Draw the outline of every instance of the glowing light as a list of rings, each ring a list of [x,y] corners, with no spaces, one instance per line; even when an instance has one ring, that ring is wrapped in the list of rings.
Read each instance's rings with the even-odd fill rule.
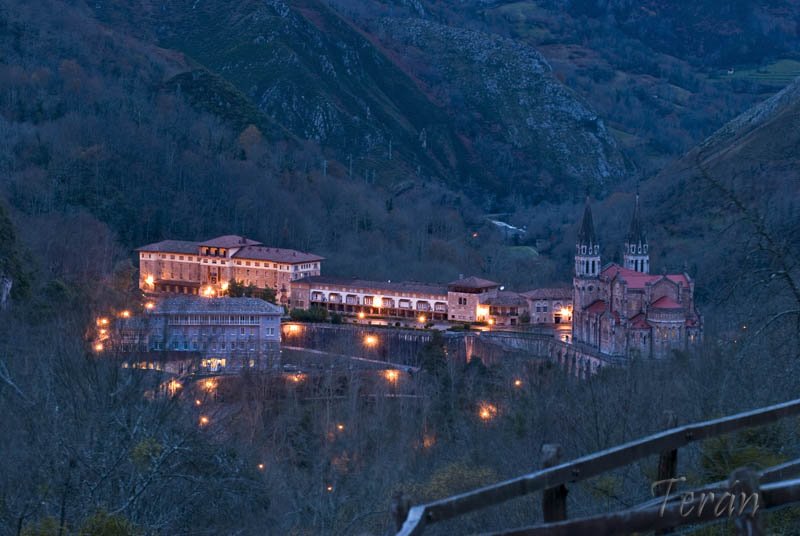
[[[476,309],[476,317],[478,320],[482,320],[484,318],[489,315],[489,308],[484,306],[477,306]]]
[[[120,312],[120,316],[123,318],[130,318],[131,314],[132,313],[128,310],[124,310]]]
[[[326,491],[329,492],[333,492],[334,488],[332,484],[331,486],[330,484],[326,486]]]
[[[423,324],[427,321],[427,317],[423,314],[424,315],[419,315],[417,320],[418,320],[419,323]]]
[[[337,423],[336,425],[336,429],[341,432],[345,430],[345,425],[341,423]]]
[[[153,286],[154,284],[154,276],[152,275],[147,275],[145,279],[145,283],[149,286]]]
[[[104,346],[103,343],[99,342],[96,342],[93,347],[96,353],[97,352],[101,352],[104,350]]]
[[[523,381],[520,379],[518,378],[513,381],[514,388],[521,388],[523,385]]]
[[[109,319],[105,317],[100,317],[99,319],[98,317],[97,324],[100,326],[107,326],[109,323]]]
[[[209,417],[205,416],[201,416],[199,419],[199,422],[200,426],[207,426],[210,422],[210,421]]]
[[[571,310],[565,307],[563,307],[560,309],[560,313],[562,317],[567,317],[571,315]]]
[[[302,383],[305,379],[305,374],[301,373],[296,373],[289,376],[289,380],[293,383],[297,384]]]
[[[428,449],[433,447],[436,443],[436,437],[432,434],[425,434],[423,437],[422,444],[423,448]]]
[[[145,309],[148,310],[153,310],[155,307],[155,303],[153,302],[146,302],[145,305]]]
[[[295,324],[289,324],[287,328],[290,333],[296,333],[300,331],[300,326],[299,326]]]
[[[212,391],[217,387],[217,383],[213,380],[212,379],[208,379],[203,382],[203,388],[208,391]]]
[[[223,282],[221,285],[221,289],[223,292],[227,292],[229,288],[229,283],[227,282]]]
[[[365,314],[363,311],[358,313],[358,318],[360,319],[364,319],[366,315]]]
[[[378,337],[374,335],[366,335],[364,339],[364,344],[367,346],[374,346],[378,344]]]
[[[479,235],[479,233],[477,232],[473,232],[472,234],[472,238],[477,238]]]
[[[494,319],[490,318],[488,320],[488,325],[494,325],[495,322]]]
[[[167,386],[170,393],[174,395],[175,393],[183,387],[181,383],[174,379],[171,379]]]
[[[102,335],[106,335],[108,332],[109,331],[105,328],[101,328],[100,330],[99,328],[99,334]]]
[[[210,286],[206,286],[202,291],[202,295],[205,297],[213,297],[215,294],[214,288]]]
[[[391,383],[396,383],[399,378],[399,371],[393,369],[389,369],[384,371],[384,375],[385,379]]]
[[[195,405],[197,406],[201,406],[202,405],[202,401],[200,399],[196,399],[195,401]]]
[[[498,414],[498,410],[496,406],[490,403],[486,402],[480,402],[478,409],[478,415],[480,419],[487,422],[495,418]]]
[[[259,471],[264,471],[265,469],[265,465],[264,463],[260,463],[256,465]]]

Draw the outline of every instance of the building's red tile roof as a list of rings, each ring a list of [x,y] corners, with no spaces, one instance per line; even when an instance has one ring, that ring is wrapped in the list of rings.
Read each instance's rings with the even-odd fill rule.
[[[245,237],[237,235],[224,235],[199,243],[200,246],[224,248],[231,248],[240,247],[248,245],[260,245],[261,243],[257,241],[245,238]]]
[[[529,299],[536,300],[536,299],[543,300],[571,300],[573,289],[570,287],[565,287],[561,288],[543,288],[535,289],[522,293],[523,296]]]
[[[608,279],[612,279],[618,275],[627,283],[629,288],[645,288],[646,285],[655,283],[664,277],[675,283],[679,283],[685,286],[689,286],[690,282],[685,274],[672,274],[660,275],[646,274],[625,268],[625,267],[612,263],[603,269],[601,276]]]
[[[499,283],[473,276],[461,279],[449,283],[448,286],[451,287],[467,288],[472,289],[486,289],[498,287]]]
[[[165,240],[159,242],[150,244],[137,248],[136,251],[155,252],[163,252],[185,254],[198,254],[199,243],[191,241],[169,240]]]
[[[646,315],[643,313],[639,313],[629,319],[630,324],[631,328],[636,329],[649,329],[650,326],[646,319]]]
[[[293,264],[313,262],[324,260],[324,257],[313,254],[290,249],[259,246],[244,246],[231,257],[238,259],[244,259],[261,260]]]
[[[521,295],[517,293],[508,291],[502,291],[495,296],[487,297],[481,300],[481,304],[493,306],[520,307],[527,307],[528,303],[526,299]]]
[[[671,298],[667,296],[663,296],[651,304],[651,307],[657,309],[682,309],[683,307],[682,305],[676,302]]]
[[[588,306],[587,306],[585,310],[592,313],[603,313],[606,309],[606,302],[603,300],[597,300]]]

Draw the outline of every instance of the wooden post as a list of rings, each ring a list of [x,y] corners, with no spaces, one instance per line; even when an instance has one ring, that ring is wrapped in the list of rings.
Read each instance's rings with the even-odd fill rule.
[[[659,457],[657,479],[659,481],[675,478],[677,469],[677,449],[661,452]],[[677,427],[677,418],[674,412],[670,411],[665,411],[663,419],[666,430]],[[669,484],[662,484],[656,487],[656,495],[661,496],[667,492]]]
[[[566,501],[568,490],[564,484],[552,488],[548,488],[543,491],[542,504],[544,522],[547,523],[567,520],[567,508]],[[557,444],[546,444],[542,446],[542,468],[545,469],[558,465],[561,460],[561,447]]]
[[[661,452],[659,457],[657,475],[657,481],[663,481],[676,478],[677,468],[677,449]],[[665,429],[670,429],[677,426],[677,418],[674,412],[670,411],[665,411],[663,417]],[[654,492],[656,496],[662,496],[668,493],[670,483],[662,483],[655,487]],[[671,530],[667,529],[663,530],[655,531],[655,535],[669,534]]]
[[[759,475],[755,470],[748,468],[741,468],[734,471],[729,478],[729,491],[733,496],[731,505],[734,509],[736,533],[741,536],[762,536],[766,534],[763,529],[758,509],[762,507],[759,486]]]
[[[396,531],[400,531],[407,518],[411,505],[409,498],[401,491],[395,493],[392,500],[390,511],[395,523]]]

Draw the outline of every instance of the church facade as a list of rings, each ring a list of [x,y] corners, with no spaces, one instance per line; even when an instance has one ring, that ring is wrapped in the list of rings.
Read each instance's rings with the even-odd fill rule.
[[[678,350],[685,350],[700,341],[702,336],[702,318],[695,307],[694,296],[694,283],[688,273],[655,275],[650,274],[649,244],[642,223],[638,194],[625,244],[622,265],[614,263],[602,265],[602,248],[595,231],[590,206],[587,200],[576,244],[573,289],[573,343],[586,345],[605,355],[631,358],[636,357],[663,358]]]

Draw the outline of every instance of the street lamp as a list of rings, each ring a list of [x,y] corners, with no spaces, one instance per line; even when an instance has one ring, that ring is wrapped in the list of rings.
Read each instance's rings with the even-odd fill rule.
[[[384,376],[386,380],[393,384],[397,382],[399,378],[399,373],[397,370],[393,369],[389,369],[384,372]]]
[[[480,419],[486,422],[490,421],[496,417],[498,413],[498,410],[496,406],[490,403],[486,402],[480,402],[478,410],[478,415]]]

